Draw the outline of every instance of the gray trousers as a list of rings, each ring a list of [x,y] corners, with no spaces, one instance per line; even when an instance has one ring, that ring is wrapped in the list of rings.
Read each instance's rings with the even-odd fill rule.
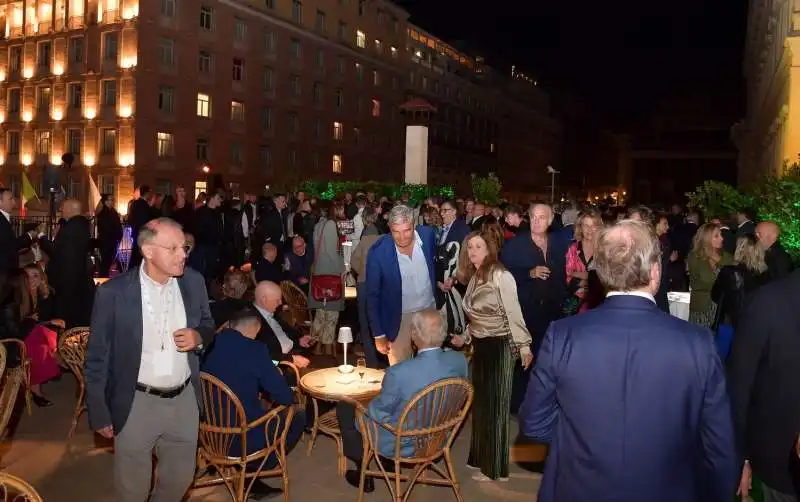
[[[778,491],[767,486],[762,483],[762,489],[764,497],[764,502],[797,502],[797,497],[793,494],[786,494]]]
[[[118,502],[146,502],[150,493],[153,466],[152,457],[154,451],[157,458],[157,482],[149,499],[150,502],[181,502],[191,484],[195,473],[199,418],[199,412],[194,389],[190,383],[181,394],[171,399],[159,397],[137,391],[128,420],[115,438],[114,479]]]

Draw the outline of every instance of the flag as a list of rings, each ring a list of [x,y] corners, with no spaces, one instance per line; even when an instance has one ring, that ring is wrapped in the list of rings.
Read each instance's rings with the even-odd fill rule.
[[[39,200],[38,196],[30,181],[27,176],[27,175],[23,170],[22,175],[22,204],[20,209],[20,213],[22,217],[26,217],[26,206],[28,202],[34,199]]]
[[[98,187],[91,174],[88,174],[89,181],[90,197],[90,211],[94,212],[100,203],[101,195]]]

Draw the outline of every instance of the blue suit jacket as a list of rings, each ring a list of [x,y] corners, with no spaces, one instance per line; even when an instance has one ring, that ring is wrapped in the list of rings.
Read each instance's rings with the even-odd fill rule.
[[[386,336],[390,342],[395,339],[399,331],[402,314],[402,281],[397,254],[396,246],[390,234],[386,234],[378,239],[369,250],[367,257],[367,271],[366,275],[367,303],[370,326],[375,337]],[[435,234],[431,228],[418,226],[416,230],[422,241],[422,248],[427,262],[434,298],[436,290],[436,284],[434,258],[436,249]]]
[[[539,495],[540,502],[583,501],[646,502],[731,502],[741,473],[736,454],[731,413],[723,369],[710,331],[665,314],[647,298],[627,295],[609,297],[599,308],[552,323],[546,334],[520,414],[522,434],[551,444]]]
[[[427,386],[437,381],[449,378],[467,378],[467,363],[465,358],[459,351],[432,349],[420,353],[414,358],[399,363],[388,368],[384,377],[380,394],[370,402],[368,408],[369,416],[375,421],[396,427],[404,408],[412,398]],[[381,428],[379,432],[379,451],[382,456],[394,457],[396,436]],[[414,443],[405,441],[402,447],[402,456],[412,456],[414,452]]]
[[[457,218],[455,219],[450,228],[443,244],[446,244],[452,242],[457,242],[462,245],[464,240],[471,231],[469,227],[464,220]]]

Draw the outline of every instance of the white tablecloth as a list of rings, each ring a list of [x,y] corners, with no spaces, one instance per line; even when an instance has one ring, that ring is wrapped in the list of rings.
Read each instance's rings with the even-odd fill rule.
[[[681,319],[689,321],[689,308],[691,293],[689,292],[668,292],[667,295],[669,304],[670,314]]]

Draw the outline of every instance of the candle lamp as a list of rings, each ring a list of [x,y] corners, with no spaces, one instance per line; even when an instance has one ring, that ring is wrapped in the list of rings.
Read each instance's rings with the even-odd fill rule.
[[[353,336],[352,331],[350,327],[340,327],[338,337],[338,342],[344,345],[344,357],[343,364],[339,366],[339,372],[344,374],[347,373],[352,373],[355,368],[351,365],[347,364],[347,348],[348,344],[353,343]]]

